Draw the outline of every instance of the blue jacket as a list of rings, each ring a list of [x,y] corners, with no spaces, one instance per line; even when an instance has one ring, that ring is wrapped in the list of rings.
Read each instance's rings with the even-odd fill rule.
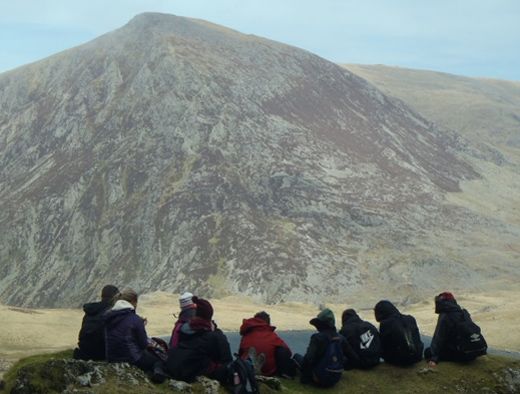
[[[143,319],[136,314],[133,306],[125,300],[118,300],[112,309],[107,312],[105,316],[106,359],[110,362],[128,362],[134,364],[141,358],[148,344],[148,339]]]

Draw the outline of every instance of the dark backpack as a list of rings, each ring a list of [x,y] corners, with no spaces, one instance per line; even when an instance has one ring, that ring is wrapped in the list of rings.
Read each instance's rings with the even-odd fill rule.
[[[249,362],[240,358],[241,357],[237,357],[231,364],[231,369],[233,376],[231,391],[234,394],[248,394],[259,393],[258,385],[255,377],[253,365]]]
[[[166,342],[161,338],[155,337],[153,337],[148,339],[148,343],[147,350],[158,358],[163,361],[166,361],[168,357],[168,346]]]
[[[370,366],[379,363],[379,359],[381,354],[381,344],[379,334],[375,328],[369,323],[364,322],[358,325],[357,332],[359,344],[358,349],[353,349],[359,355],[360,361],[364,366]]]
[[[317,364],[313,371],[313,373],[316,383],[323,387],[332,387],[340,380],[344,369],[344,357],[341,343],[342,337],[337,335],[329,339],[325,352],[321,359]]]
[[[397,358],[400,363],[407,364],[415,363],[422,358],[423,344],[421,340],[414,335],[417,327],[414,323],[413,325],[414,320],[409,316],[400,315],[396,320],[394,337],[396,342],[396,351],[398,355]]]
[[[487,353],[487,344],[479,326],[473,322],[468,312],[464,308],[463,311],[462,318],[456,321],[455,322],[455,348],[465,360],[472,360]]]

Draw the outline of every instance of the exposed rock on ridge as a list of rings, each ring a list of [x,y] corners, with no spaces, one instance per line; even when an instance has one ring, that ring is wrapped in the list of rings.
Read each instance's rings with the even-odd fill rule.
[[[10,304],[46,306],[77,305],[96,294],[106,281],[134,287],[140,291],[192,289],[200,294],[218,296],[229,292],[251,294],[272,302],[291,299],[308,300],[339,298],[377,280],[381,259],[370,260],[368,252],[378,248],[404,251],[414,247],[409,235],[425,232],[441,219],[450,221],[453,213],[438,206],[446,191],[459,191],[458,181],[479,176],[470,166],[456,157],[456,142],[398,101],[390,99],[363,80],[336,65],[303,50],[237,32],[202,21],[159,14],[142,14],[120,29],[88,43],[27,66],[0,75],[0,200],[4,208],[0,213],[0,300]],[[451,268],[454,275],[466,274],[467,267],[461,263]],[[398,275],[392,280],[409,282]]]

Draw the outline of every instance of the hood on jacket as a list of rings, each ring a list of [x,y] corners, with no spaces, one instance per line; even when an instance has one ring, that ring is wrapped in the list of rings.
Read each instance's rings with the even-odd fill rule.
[[[111,326],[116,325],[129,314],[131,313],[135,314],[135,309],[132,304],[127,301],[123,300],[118,300],[112,308],[105,313],[104,318],[107,326]]]
[[[273,326],[272,326],[265,321],[264,319],[256,317],[255,317],[247,319],[243,319],[243,322],[240,328],[240,335],[244,335],[252,331],[257,330],[266,330],[273,331],[277,328]]]
[[[116,311],[120,310],[129,309],[135,310],[134,306],[129,302],[125,300],[118,300],[111,309],[111,311]]]
[[[461,311],[461,308],[457,303],[455,299],[440,299],[436,298],[435,301],[435,313],[439,314],[442,313],[456,312]]]
[[[354,309],[347,309],[343,311],[342,316],[342,323],[343,325],[356,322],[361,321],[361,319],[358,315]]]
[[[380,322],[394,315],[400,314],[399,310],[389,301],[387,300],[380,300],[376,305],[374,309],[374,310],[376,321]]]
[[[100,301],[102,302],[97,302],[87,303],[83,305],[83,310],[86,314],[91,316],[100,314],[101,313],[109,309],[110,307],[110,302]]]

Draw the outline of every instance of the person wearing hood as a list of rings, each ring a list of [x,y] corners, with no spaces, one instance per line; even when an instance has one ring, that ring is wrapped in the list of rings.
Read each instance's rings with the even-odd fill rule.
[[[435,331],[431,342],[431,346],[425,350],[425,357],[430,367],[435,367],[439,361],[469,361],[481,355],[486,354],[487,346],[478,326],[473,323],[468,312],[460,307],[452,293],[448,292],[443,292],[435,297],[435,313],[439,315]],[[459,330],[462,325],[462,333],[466,333],[470,337],[467,344],[468,349],[463,350],[463,335],[459,335]]]
[[[379,330],[382,350],[382,358],[388,363],[398,365],[411,365],[421,360],[424,346],[422,342],[417,324],[415,318],[409,315],[403,315],[399,311],[390,301],[382,300],[377,303],[374,309],[376,319],[380,324]]]
[[[136,310],[138,301],[138,295],[134,290],[126,289],[121,292],[120,298],[114,305],[105,315],[106,355],[107,361],[112,362],[127,362],[138,367],[143,370],[149,372],[153,371],[162,361],[152,353],[147,351],[149,340],[145,329],[146,319],[142,318],[136,314]]]
[[[74,349],[73,356],[75,359],[88,360],[97,360],[95,361],[105,360],[105,346],[104,323],[103,314],[112,307],[119,293],[118,287],[111,285],[105,285],[101,292],[101,301],[83,304],[83,309],[85,313],[83,318],[78,340],[78,348]]]
[[[306,352],[304,356],[296,354],[293,359],[301,366],[301,375],[300,380],[302,384],[313,384],[320,387],[331,387],[335,385],[341,377],[344,366],[345,358],[357,359],[357,355],[353,351],[348,343],[337,331],[335,325],[335,318],[333,313],[330,309],[325,308],[318,314],[316,318],[311,319],[309,323],[315,327],[318,332],[312,335]]]
[[[261,368],[261,374],[265,376],[272,376],[276,375],[283,376],[294,377],[295,373],[295,366],[291,359],[292,353],[287,344],[274,332],[276,328],[270,324],[270,315],[263,311],[255,314],[253,318],[244,319],[240,329],[241,340],[238,353],[241,358],[245,359],[250,356],[249,349],[254,348],[257,355],[264,354],[265,360]]]
[[[230,347],[227,338],[212,320],[213,312],[213,307],[207,300],[194,296],[193,301],[196,305],[196,315],[181,326],[177,346],[169,349],[166,364],[167,371],[174,379],[193,382],[196,377],[202,375],[218,381],[224,384],[229,383],[230,377],[230,370],[228,366],[232,360]]]
[[[353,350],[357,355],[359,359],[347,359],[344,366],[346,370],[355,368],[366,369],[373,367],[379,364],[381,355],[381,347],[379,333],[375,326],[368,322],[361,319],[354,309],[346,309],[342,315],[342,326],[340,333],[347,341]]]

